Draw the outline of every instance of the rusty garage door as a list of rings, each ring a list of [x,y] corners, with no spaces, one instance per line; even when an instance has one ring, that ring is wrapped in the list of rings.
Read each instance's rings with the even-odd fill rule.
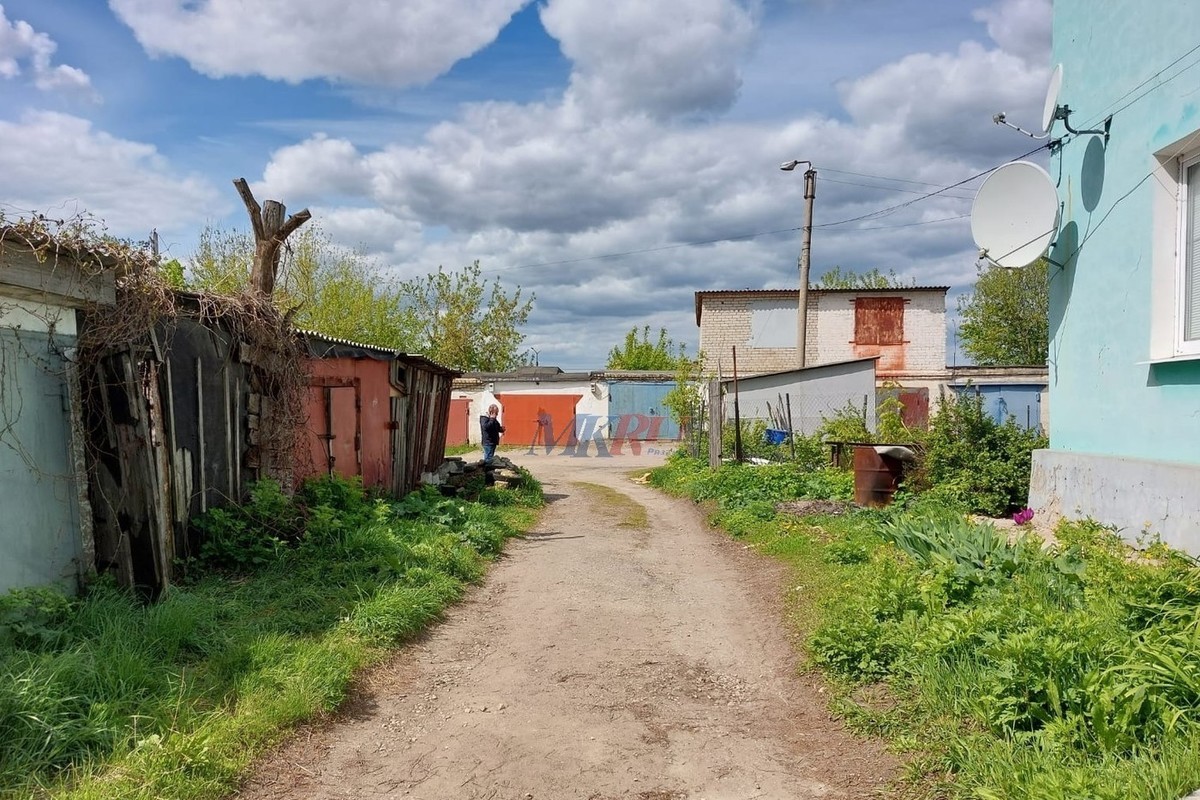
[[[496,396],[502,408],[502,422],[506,429],[501,444],[541,446],[570,446],[576,443],[575,405],[582,399],[582,394],[526,394],[507,393]]]

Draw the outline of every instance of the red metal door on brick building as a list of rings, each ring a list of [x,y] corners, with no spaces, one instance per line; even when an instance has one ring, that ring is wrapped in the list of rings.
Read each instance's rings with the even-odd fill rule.
[[[469,415],[471,402],[469,398],[453,398],[450,402],[446,442],[447,446],[467,445],[469,441],[470,422]]]
[[[902,389],[897,396],[902,406],[901,415],[902,422],[909,428],[922,428],[927,427],[929,419],[929,388]]]

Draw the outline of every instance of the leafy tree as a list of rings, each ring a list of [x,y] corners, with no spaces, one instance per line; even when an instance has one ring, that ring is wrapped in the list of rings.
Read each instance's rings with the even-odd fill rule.
[[[359,253],[339,248],[313,230],[306,230],[293,237],[291,254],[282,264],[276,290],[278,301],[285,308],[297,308],[293,318],[298,326],[318,331],[328,335],[403,350],[412,350],[420,341],[420,324],[406,303],[406,299],[396,281],[385,274],[381,265]]]
[[[668,409],[672,417],[680,427],[682,435],[686,438],[692,438],[705,429],[704,420],[695,418],[697,414],[702,412],[707,381],[712,377],[706,374],[704,353],[700,352],[694,360],[684,357],[681,350],[674,367],[676,373],[675,386],[663,397],[663,403]]]
[[[994,266],[980,268],[973,294],[960,298],[958,306],[962,321],[959,329],[964,352],[979,365],[1046,365],[1048,357],[1048,261],[1040,259],[1032,264],[1020,269],[1011,269]]]
[[[398,349],[408,349],[415,344],[417,323],[406,309],[394,281],[387,278],[379,264],[360,253],[338,247],[316,227],[302,230],[288,241],[288,249],[281,263],[274,298],[282,308],[293,310],[293,320],[298,327],[315,330],[328,335]],[[254,247],[253,238],[246,232],[206,228],[201,234],[196,253],[190,264],[188,286],[227,295],[243,291],[249,287]]]
[[[233,294],[245,290],[249,285],[251,266],[255,248],[253,239],[247,232],[234,230],[229,231],[207,226],[201,232],[195,253],[189,263],[187,285],[191,288],[221,294]]]
[[[677,345],[668,335],[665,328],[661,328],[656,342],[650,341],[650,328],[647,324],[642,330],[640,337],[636,325],[628,332],[622,345],[611,350],[608,357],[607,368],[619,370],[646,370],[675,371],[686,361],[686,346],[681,343]]]
[[[534,298],[523,300],[520,286],[510,295],[494,280],[490,285],[482,279],[479,262],[453,274],[441,268],[434,274],[401,282],[389,276],[382,264],[358,252],[339,247],[317,228],[306,228],[288,240],[288,251],[282,261],[274,298],[281,307],[292,310],[295,325],[329,335],[425,355],[439,363],[462,370],[499,371],[515,368],[520,362],[518,349],[525,336],[519,330],[527,321]],[[188,270],[188,287],[228,294],[244,291],[249,285],[254,243],[249,233],[208,228],[203,233]]]
[[[165,282],[173,289],[181,290],[186,288],[186,283],[183,264],[177,259],[171,259],[160,264],[158,269],[160,274]]]
[[[481,266],[476,260],[472,265],[454,273],[440,269],[424,278],[406,281],[398,287],[406,308],[417,324],[417,351],[443,364],[467,371],[502,371],[512,369],[522,363],[519,348],[525,337],[519,330],[528,320],[534,297],[523,300],[520,286],[510,295],[494,280],[488,285],[481,277]]]
[[[836,266],[822,274],[816,288],[827,289],[875,289],[898,288],[915,285],[915,281],[905,282],[891,269],[886,275],[875,269],[865,273],[855,273],[848,270],[843,270],[840,266]]]

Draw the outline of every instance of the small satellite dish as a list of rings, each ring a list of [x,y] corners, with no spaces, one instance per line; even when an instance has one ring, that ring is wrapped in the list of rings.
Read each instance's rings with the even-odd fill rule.
[[[984,258],[1001,267],[1019,268],[1030,264],[1046,252],[1057,231],[1059,212],[1059,201],[1053,181],[1042,167],[1028,161],[1014,161],[993,171],[978,190],[972,206],[971,219],[972,235]]]
[[[1059,97],[1062,85],[1063,73],[1062,65],[1058,64],[1053,68],[1045,101],[1042,119],[1042,134],[1049,134],[1057,114]]]

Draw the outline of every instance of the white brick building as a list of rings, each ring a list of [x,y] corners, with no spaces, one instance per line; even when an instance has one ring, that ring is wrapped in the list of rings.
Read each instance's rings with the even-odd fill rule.
[[[810,289],[808,295],[806,346],[806,366],[877,356],[876,377],[879,385],[895,385],[920,392],[927,400],[936,400],[938,388],[946,382],[946,287],[909,287],[892,289]],[[757,375],[796,368],[798,290],[721,290],[695,292],[695,313],[700,332],[700,350],[706,355],[708,367],[732,374],[734,346],[739,375]]]

